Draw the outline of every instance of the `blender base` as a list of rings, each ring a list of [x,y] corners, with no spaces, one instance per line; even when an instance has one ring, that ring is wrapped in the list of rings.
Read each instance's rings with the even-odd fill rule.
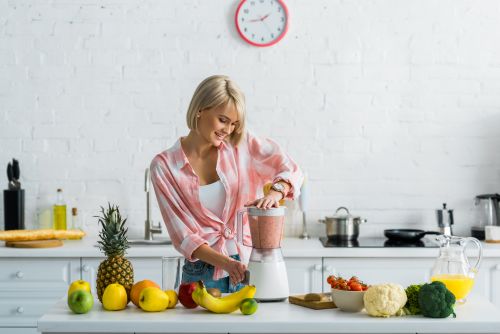
[[[260,302],[271,302],[284,301],[289,295],[289,287],[285,263],[284,261],[270,262],[254,262],[250,261],[248,267],[250,273],[249,284],[256,286],[257,290],[254,298]]]

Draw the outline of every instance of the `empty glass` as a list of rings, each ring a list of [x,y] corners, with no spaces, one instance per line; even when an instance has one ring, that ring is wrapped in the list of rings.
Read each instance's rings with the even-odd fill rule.
[[[162,257],[162,290],[176,290],[180,284],[180,277],[181,263],[182,257]]]

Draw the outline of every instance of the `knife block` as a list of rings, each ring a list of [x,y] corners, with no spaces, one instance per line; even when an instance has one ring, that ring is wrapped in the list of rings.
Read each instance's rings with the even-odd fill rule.
[[[17,189],[15,190],[4,190],[3,194],[4,196],[4,218],[5,230],[25,229],[24,214],[24,189]]]

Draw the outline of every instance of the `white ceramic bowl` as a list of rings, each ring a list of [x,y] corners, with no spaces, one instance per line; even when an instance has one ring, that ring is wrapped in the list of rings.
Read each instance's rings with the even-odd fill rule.
[[[331,288],[332,299],[336,306],[341,310],[347,312],[360,312],[364,307],[364,303],[363,298],[366,291],[351,291],[336,289]]]

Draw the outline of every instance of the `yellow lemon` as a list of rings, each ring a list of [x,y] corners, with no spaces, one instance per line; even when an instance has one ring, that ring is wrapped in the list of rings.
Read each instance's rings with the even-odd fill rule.
[[[128,302],[127,293],[124,287],[118,283],[114,283],[107,286],[104,291],[102,298],[102,302],[104,309],[112,311],[121,310],[126,308]]]
[[[169,298],[169,303],[167,308],[175,308],[176,305],[178,301],[178,297],[176,292],[173,290],[165,290],[165,292]]]

